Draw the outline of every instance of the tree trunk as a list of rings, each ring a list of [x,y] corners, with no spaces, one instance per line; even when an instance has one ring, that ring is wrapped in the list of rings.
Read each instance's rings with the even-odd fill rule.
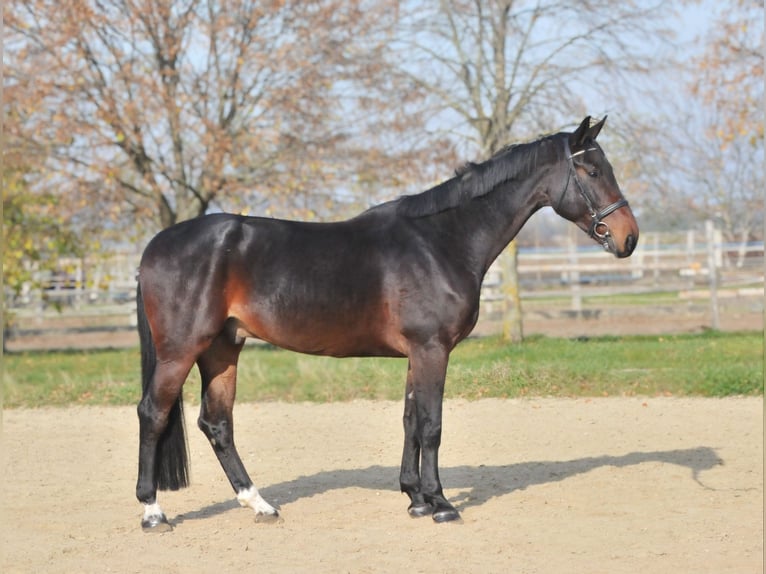
[[[503,339],[519,345],[523,340],[523,325],[518,273],[518,248],[515,238],[502,254],[503,287],[504,295]]]

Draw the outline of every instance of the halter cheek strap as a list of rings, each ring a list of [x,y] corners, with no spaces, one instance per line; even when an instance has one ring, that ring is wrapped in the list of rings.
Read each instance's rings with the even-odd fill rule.
[[[599,241],[604,245],[605,249],[609,248],[608,241],[611,236],[610,230],[607,224],[601,220],[621,208],[629,205],[627,201],[623,198],[601,209],[597,209],[595,201],[590,195],[582,184],[576,172],[573,157],[598,149],[594,147],[585,149],[572,153],[569,146],[568,140],[565,139],[565,153],[568,163],[568,168],[567,180],[558,201],[558,206],[562,202],[568,188],[570,179],[573,175],[580,194],[583,198],[588,208],[591,218],[591,222],[588,232],[589,236]]]

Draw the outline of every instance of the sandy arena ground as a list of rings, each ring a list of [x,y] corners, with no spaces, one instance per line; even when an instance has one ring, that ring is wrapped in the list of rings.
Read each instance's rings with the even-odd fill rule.
[[[763,573],[763,402],[761,398],[699,399],[650,398],[566,399],[447,401],[440,465],[447,495],[463,514],[463,524],[436,525],[428,518],[413,520],[406,514],[407,498],[398,492],[398,465],[402,440],[401,403],[359,402],[320,405],[275,403],[237,405],[235,415],[239,451],[265,498],[280,507],[284,520],[277,524],[255,524],[251,510],[240,508],[209,446],[194,424],[197,412],[188,408],[193,484],[183,491],[161,494],[160,501],[175,529],[167,534],[144,534],[139,527],[141,508],[133,497],[137,449],[137,419],[133,408],[78,408],[4,411],[3,416],[3,551],[1,573],[230,573],[241,572],[330,573],[352,572],[495,573]]]

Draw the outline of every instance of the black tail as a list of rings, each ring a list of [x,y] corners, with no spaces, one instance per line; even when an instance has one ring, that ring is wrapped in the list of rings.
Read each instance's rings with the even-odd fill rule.
[[[158,489],[163,490],[176,490],[189,486],[189,474],[187,444],[185,434],[185,430],[182,395],[180,393],[170,412],[167,426],[159,440],[155,460],[154,479]],[[145,312],[140,284],[137,289],[137,321],[141,350],[142,384],[142,396],[146,395],[151,383],[157,361],[156,356],[156,350]]]

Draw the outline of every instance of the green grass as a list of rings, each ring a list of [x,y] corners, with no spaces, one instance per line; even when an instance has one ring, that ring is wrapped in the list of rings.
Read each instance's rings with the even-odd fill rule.
[[[597,337],[585,340],[530,337],[521,346],[509,345],[494,337],[466,340],[452,353],[445,396],[475,399],[486,397],[571,396],[696,396],[761,395],[763,391],[763,333],[728,333],[708,332],[702,334],[666,336]],[[238,401],[345,401],[355,399],[401,399],[407,365],[404,359],[339,359],[307,356],[263,346],[247,347],[240,357]],[[5,408],[86,404],[113,405],[136,404],[140,395],[138,349],[90,352],[27,353],[7,355],[4,359],[3,395]],[[198,402],[199,380],[195,369],[184,388],[187,401]]]
[[[4,407],[29,406],[56,406],[74,404],[128,404],[135,401],[140,394],[140,353],[136,350],[129,350],[51,352],[8,354],[4,356],[3,391]]]

